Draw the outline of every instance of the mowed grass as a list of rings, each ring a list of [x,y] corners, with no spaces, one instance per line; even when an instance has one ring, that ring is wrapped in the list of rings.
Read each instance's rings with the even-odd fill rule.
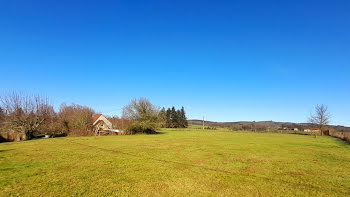
[[[350,146],[344,142],[330,137],[318,137],[284,134],[242,132],[230,132],[223,129],[211,131],[205,131],[198,129],[187,129],[181,130],[163,129],[162,134],[152,135],[117,136],[91,137],[75,137],[44,139],[21,142],[0,144],[0,196],[7,196],[184,196],[350,196]]]

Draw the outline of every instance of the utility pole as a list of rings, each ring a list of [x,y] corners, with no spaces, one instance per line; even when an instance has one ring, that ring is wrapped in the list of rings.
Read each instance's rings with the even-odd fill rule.
[[[256,121],[254,121],[254,130],[256,133]]]
[[[203,127],[202,127],[204,131],[204,115],[203,117]]]

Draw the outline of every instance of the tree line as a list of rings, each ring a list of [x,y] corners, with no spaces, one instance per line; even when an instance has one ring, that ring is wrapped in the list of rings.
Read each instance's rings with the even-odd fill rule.
[[[69,135],[73,136],[92,135],[92,115],[94,114],[94,110],[88,107],[75,104],[67,105],[63,103],[60,107],[58,112],[55,112],[54,107],[49,102],[49,98],[36,95],[29,95],[14,92],[0,97],[0,141],[14,141],[27,140],[45,135],[58,136],[65,136]]]
[[[53,105],[51,105],[48,98],[37,95],[31,95],[14,92],[0,97],[0,141],[18,141],[41,137],[45,135],[56,136],[89,136],[94,135],[92,117],[95,112],[92,108],[76,104],[67,105],[66,103],[61,104],[58,112],[55,111]],[[114,124],[114,128],[122,129],[125,134],[146,133],[150,134],[155,133],[160,127],[179,128],[187,127],[187,120],[184,109],[178,110],[174,107],[165,111],[165,108],[160,109],[159,107],[154,105],[148,100],[144,98],[130,100],[132,101],[123,108],[122,118],[114,117],[106,117]]]

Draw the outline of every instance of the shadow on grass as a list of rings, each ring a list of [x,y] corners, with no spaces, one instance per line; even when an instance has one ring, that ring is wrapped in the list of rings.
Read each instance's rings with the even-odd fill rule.
[[[3,168],[1,169],[0,167],[0,171],[2,172],[15,170],[13,169],[15,168]]]
[[[7,139],[0,135],[0,143],[3,142],[9,142],[11,141]]]
[[[342,139],[331,136],[328,137],[332,137],[335,141],[337,144],[344,145],[350,145],[350,142],[347,141]]]
[[[11,151],[15,149],[8,149],[6,150],[0,150],[0,153],[5,152]]]

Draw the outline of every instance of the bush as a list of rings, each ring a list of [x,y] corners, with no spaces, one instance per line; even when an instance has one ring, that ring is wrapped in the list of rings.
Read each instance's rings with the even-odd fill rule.
[[[148,100],[144,98],[139,98],[141,99],[133,99],[130,103],[130,104],[124,107],[123,110],[123,118],[132,122],[128,127],[126,130],[125,134],[145,133],[150,134],[155,134],[161,123],[160,119],[158,115],[159,111],[157,107],[152,104]]]
[[[330,130],[329,133],[330,136],[338,138],[342,140],[344,140],[350,142],[350,132],[339,132],[334,130]]]
[[[131,124],[126,130],[125,134],[132,134],[141,133],[150,134],[154,134],[158,133],[156,131],[159,127],[159,123],[150,121],[149,120],[147,121],[136,121]]]
[[[79,105],[73,104],[69,106],[62,104],[60,108],[59,116],[60,126],[61,132],[66,134],[70,136],[83,136],[92,135],[94,134],[92,130],[92,116],[94,112],[91,108]]]

